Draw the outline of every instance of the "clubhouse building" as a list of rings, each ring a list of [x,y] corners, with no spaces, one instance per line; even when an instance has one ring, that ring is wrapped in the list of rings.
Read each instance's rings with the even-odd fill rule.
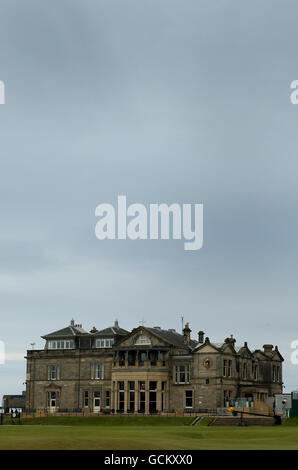
[[[43,350],[27,350],[26,399],[26,411],[68,412],[143,413],[172,412],[181,413],[188,411],[212,410],[224,407],[236,399],[243,398],[264,401],[269,397],[282,393],[282,357],[277,346],[266,344],[262,349],[250,350],[246,342],[240,346],[236,346],[236,341],[232,336],[219,343],[212,343],[200,330],[196,340],[192,339],[189,324],[185,324],[182,335],[173,329],[139,326],[130,332],[120,327],[117,320],[111,327],[100,330],[94,327],[89,333],[72,320],[69,326],[44,336],[45,346]]]

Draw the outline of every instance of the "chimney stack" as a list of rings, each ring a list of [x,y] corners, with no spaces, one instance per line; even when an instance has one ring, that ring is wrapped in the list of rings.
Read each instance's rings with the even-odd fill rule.
[[[190,335],[191,331],[189,327],[189,323],[187,322],[185,325],[184,330],[183,328],[184,339],[184,343],[188,345],[190,344]]]
[[[198,342],[199,344],[203,344],[204,342],[204,333],[203,331],[199,331],[198,334]]]
[[[114,327],[118,329],[119,328],[119,324],[118,320],[115,320],[114,323]]]
[[[225,339],[225,343],[229,344],[229,343],[233,345],[234,346],[236,342],[236,340],[231,333],[230,337]]]
[[[267,353],[271,353],[273,349],[273,345],[269,344],[265,344],[264,346],[263,344],[264,352]]]

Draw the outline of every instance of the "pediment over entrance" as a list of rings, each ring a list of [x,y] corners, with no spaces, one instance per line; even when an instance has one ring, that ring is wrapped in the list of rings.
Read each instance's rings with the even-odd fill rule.
[[[218,349],[211,344],[209,343],[205,343],[207,344],[200,345],[195,352],[200,354],[201,353],[205,354],[208,353],[217,353],[219,352]]]
[[[151,347],[152,343],[150,337],[146,334],[142,333],[138,336],[137,336],[134,342],[135,345],[150,345]]]
[[[144,347],[154,347],[152,348],[161,347],[169,347],[169,343],[158,336],[158,331],[156,335],[150,328],[150,330],[142,326],[133,330],[130,334],[123,339],[114,344],[114,347],[119,347],[124,348],[128,347],[130,348],[137,347],[135,348]]]

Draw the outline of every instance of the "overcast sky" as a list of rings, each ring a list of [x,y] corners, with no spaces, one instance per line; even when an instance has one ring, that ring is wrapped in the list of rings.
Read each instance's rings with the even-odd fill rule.
[[[201,328],[216,343],[232,333],[240,346],[246,340],[251,349],[260,348],[266,343],[278,345],[285,359],[284,374],[285,390],[296,390],[298,366],[290,363],[290,343],[298,338],[297,318],[298,230],[297,208],[298,192],[298,107],[290,103],[290,83],[298,77],[297,47],[298,43],[298,5],[296,1],[253,0],[240,2],[236,0],[0,0],[0,79],[6,84],[6,105],[0,105],[0,284],[1,340],[5,342],[8,360],[0,369],[0,394],[22,392],[25,379],[25,350],[34,342],[36,348],[43,348],[42,335],[67,326],[72,317],[88,331],[95,325],[99,329],[110,326],[116,317],[123,328],[132,329],[144,318],[147,326],[181,329],[181,315],[189,322],[194,339]],[[115,204],[119,194],[126,195],[128,203],[204,203],[204,247],[198,251],[183,251],[183,241],[98,241],[94,235],[96,206],[103,202]]]

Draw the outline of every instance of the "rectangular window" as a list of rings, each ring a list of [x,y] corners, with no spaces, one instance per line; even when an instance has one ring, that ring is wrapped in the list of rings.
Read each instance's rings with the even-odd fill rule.
[[[83,398],[84,408],[88,408],[89,406],[89,391],[84,391],[83,394]]]
[[[193,406],[193,391],[191,390],[186,390],[185,393],[185,407],[188,408],[192,408]]]
[[[243,379],[246,379],[247,377],[247,363],[245,363],[247,362],[243,363],[242,376]]]
[[[139,366],[143,366],[145,361],[147,358],[147,353],[145,352],[141,352],[139,358]]]
[[[94,366],[94,379],[96,380],[100,380],[104,379],[104,365],[100,363],[96,363]]]
[[[232,377],[232,362],[230,359],[228,362],[228,377]]]
[[[139,408],[141,411],[145,411],[146,391],[145,393],[145,381],[140,381],[139,384],[139,388],[140,392],[139,397]]]
[[[136,357],[136,352],[134,351],[129,351],[128,354],[128,364],[129,366],[133,366],[135,365]]]
[[[156,366],[157,364],[158,355],[156,351],[152,351],[149,353],[149,357],[151,366]]]
[[[163,366],[165,366],[165,353],[163,351],[159,351],[158,354],[158,360],[161,361]]]
[[[145,412],[146,393],[145,390],[145,381],[140,381],[139,384],[139,411],[144,412]]]
[[[149,384],[149,412],[155,413],[157,410],[157,406],[156,408],[157,402],[157,382],[155,381],[150,381]]]
[[[253,366],[253,376],[254,380],[258,380],[258,366],[259,365],[255,364]]]
[[[111,348],[114,342],[114,339],[110,338],[104,338],[102,339],[96,339],[96,340],[95,344],[96,348]]]
[[[124,410],[124,382],[122,381],[120,382],[118,382],[118,401],[119,405],[118,406],[118,410],[123,412]]]
[[[231,399],[232,393],[233,392],[229,391],[225,390],[224,393],[224,406],[229,406],[229,403]]]
[[[59,380],[60,378],[60,367],[56,365],[51,365],[49,366],[48,367],[48,380]]]
[[[110,406],[110,391],[108,390],[106,390],[105,395],[105,404],[106,408],[109,408]]]
[[[135,382],[133,381],[129,381],[128,386],[129,384],[129,404],[128,408],[130,412],[134,412],[135,410]]]
[[[184,383],[189,383],[190,379],[190,365],[188,364],[186,365],[180,365],[175,367],[175,383],[181,384]]]
[[[232,375],[232,361],[230,360],[224,360],[223,363],[223,377],[231,377]]]
[[[75,347],[74,342],[74,340],[61,340],[57,341],[49,341],[48,344],[48,349],[72,349]]]
[[[125,352],[121,351],[119,353],[119,366],[125,366],[126,356]]]
[[[224,360],[223,363],[223,377],[227,377],[227,360]]]

